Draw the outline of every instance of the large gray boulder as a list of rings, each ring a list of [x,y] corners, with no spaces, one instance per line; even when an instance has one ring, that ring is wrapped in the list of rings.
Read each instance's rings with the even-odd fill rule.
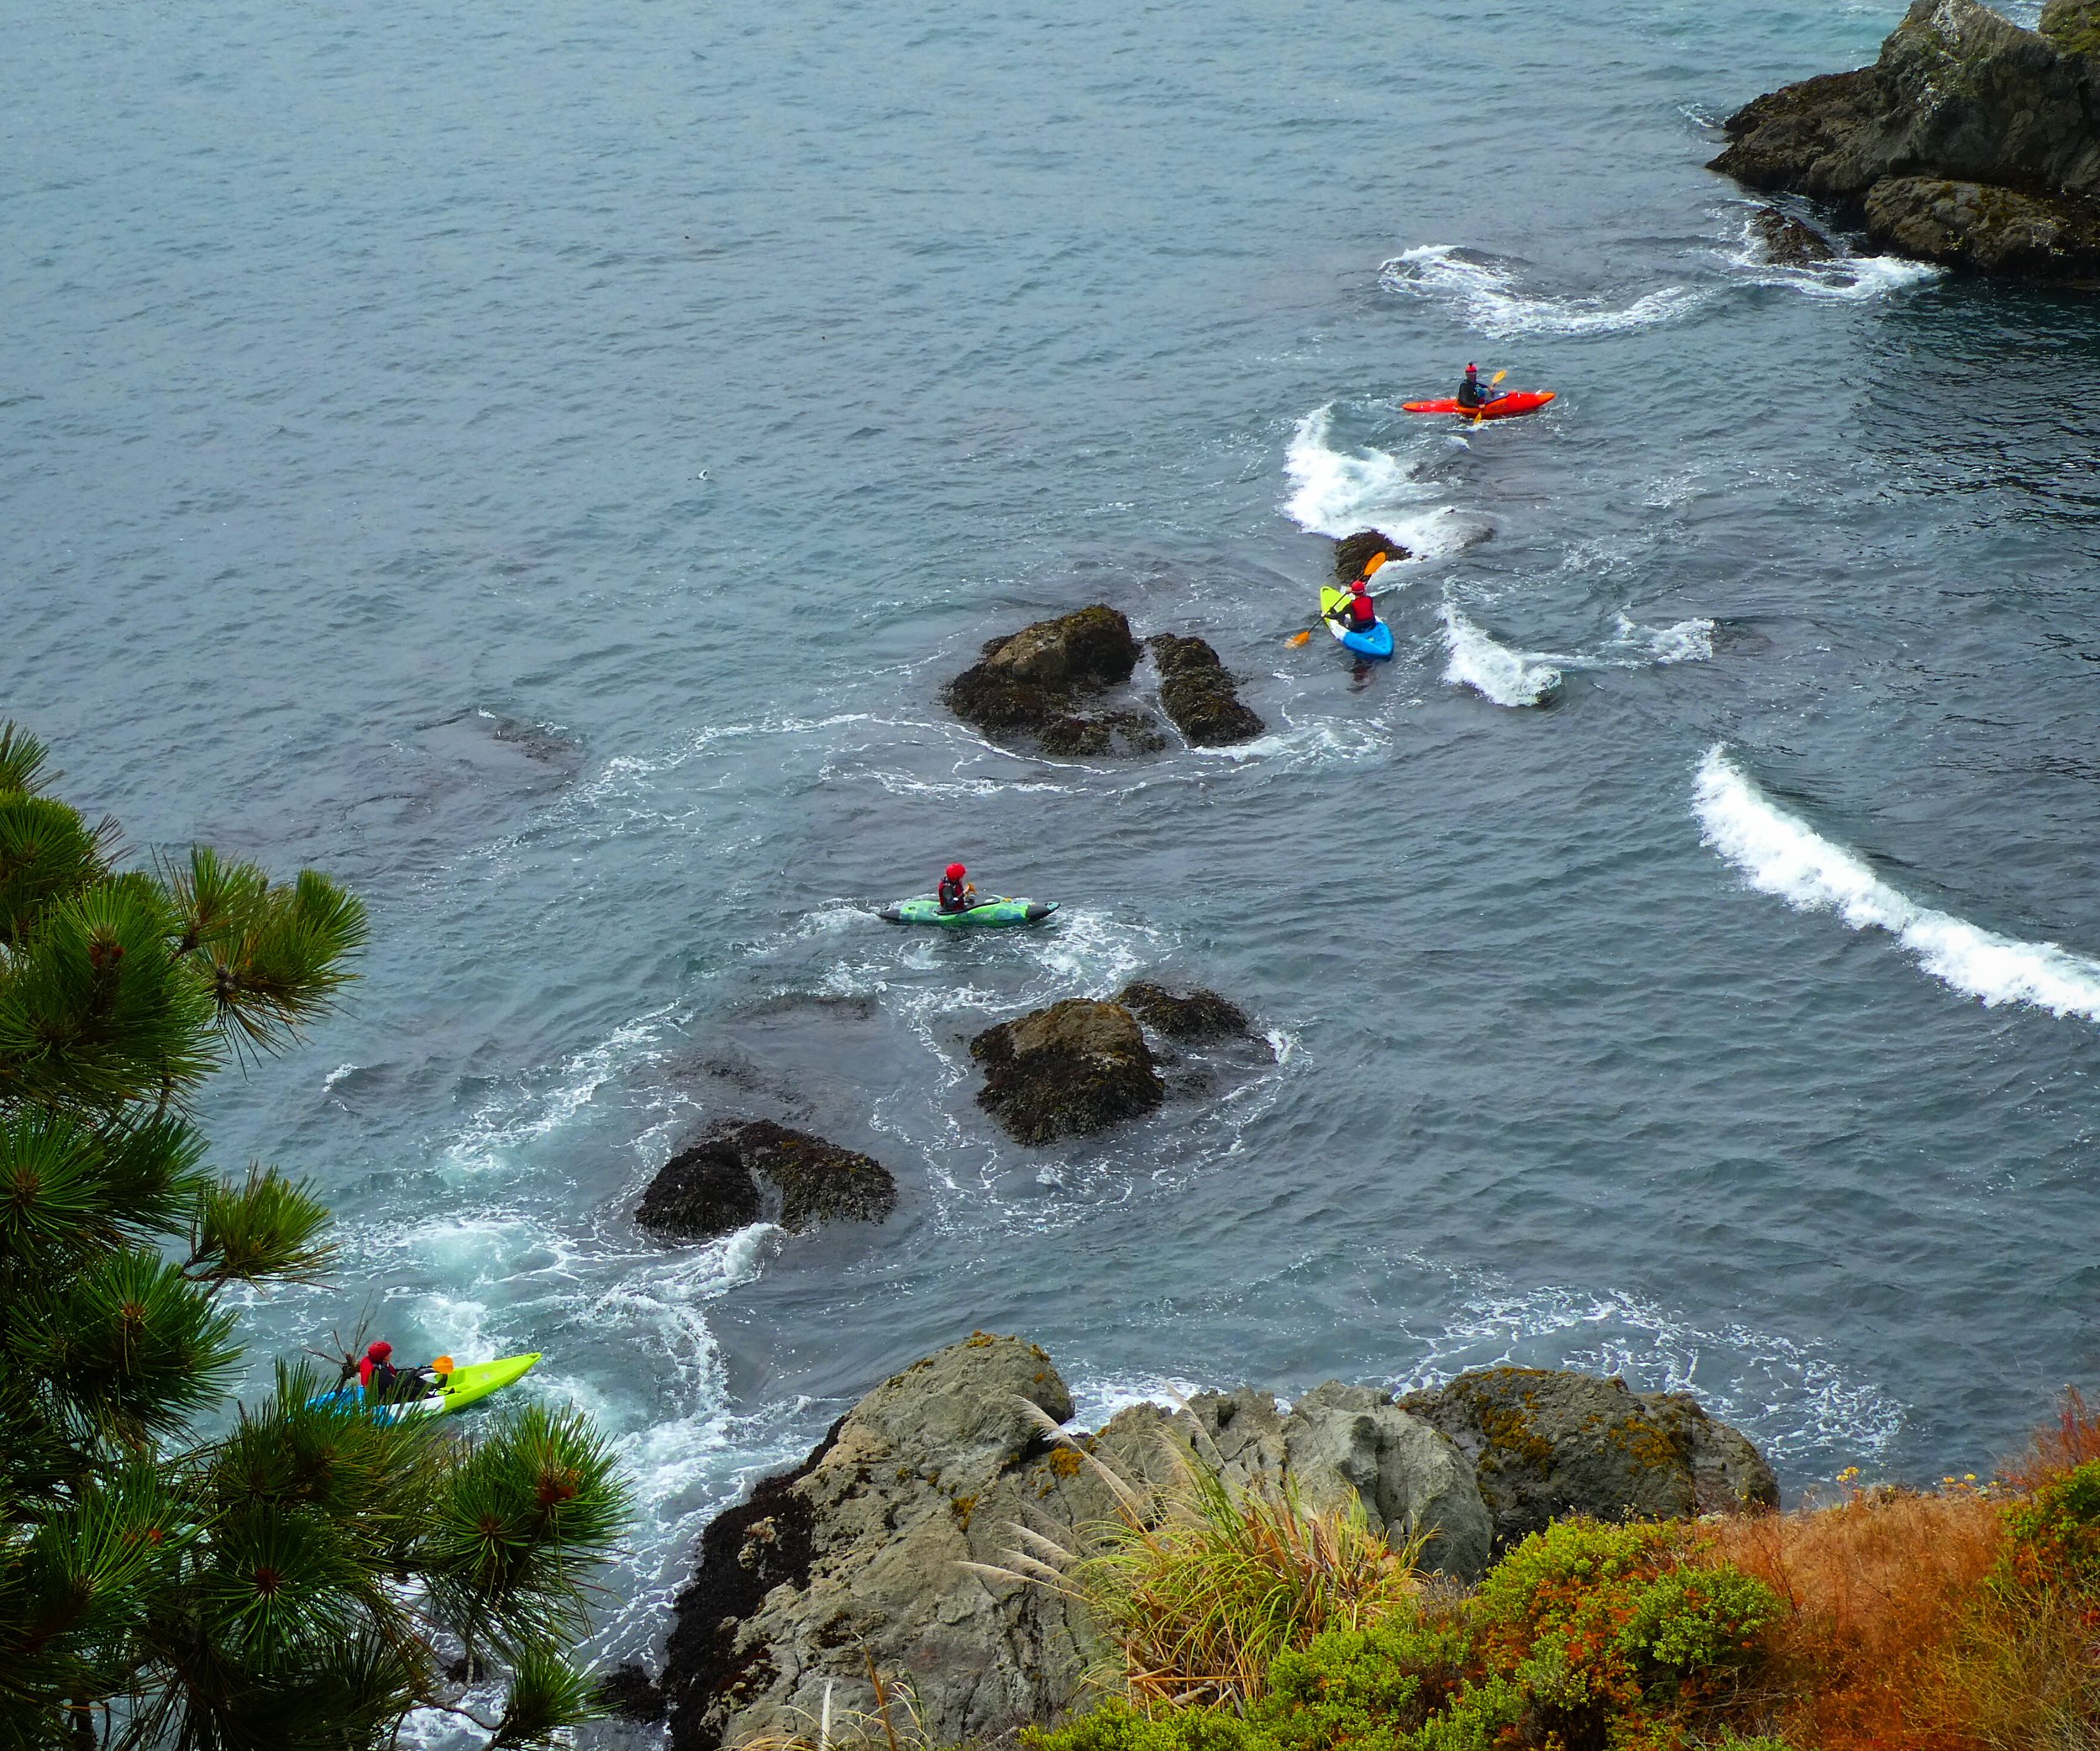
[[[664,1675],[674,1751],[706,1751],[766,1732],[807,1733],[830,1686],[837,1710],[874,1708],[868,1662],[889,1680],[911,1679],[921,1723],[935,1743],[979,1743],[1053,1716],[1073,1701],[1095,1644],[1084,1617],[1060,1594],[1043,1586],[995,1579],[963,1564],[1004,1564],[1017,1522],[1067,1540],[1114,1511],[1109,1491],[1071,1449],[1047,1441],[1023,1401],[1062,1422],[1074,1409],[1064,1384],[1042,1349],[1015,1338],[980,1333],[890,1378],[853,1408],[799,1469],[765,1482],[705,1531],[696,1578],[679,1598]],[[1119,1455],[1119,1469],[1147,1475],[1151,1443]]]
[[[1609,1519],[1662,1520],[1777,1506],[1777,1478],[1754,1446],[1736,1430],[1713,1420],[1687,1394],[1635,1394],[1621,1379],[1562,1371],[1504,1368],[1462,1375],[1441,1387],[1407,1396],[1399,1405],[1446,1435],[1473,1464],[1493,1522],[1496,1553],[1562,1517],[1579,1515]]]
[[[1089,1548],[1118,1505],[1089,1455],[1135,1485],[1141,1499],[1177,1472],[1176,1448],[1194,1452],[1235,1484],[1289,1489],[1313,1509],[1360,1502],[1367,1520],[1395,1542],[1426,1534],[1422,1564],[1462,1582],[1478,1579],[1495,1549],[1560,1512],[1678,1517],[1776,1499],[1770,1474],[1749,1443],[1678,1395],[1631,1395],[1621,1381],[1505,1369],[1399,1401],[1378,1389],[1328,1382],[1288,1407],[1252,1387],[1199,1396],[1179,1409],[1139,1404],[1098,1432],[1053,1438],[1041,1420],[1068,1421],[1073,1401],[1047,1354],[1021,1339],[979,1333],[886,1380],[848,1412],[799,1468],[767,1480],[706,1528],[694,1580],[680,1596],[663,1679],[673,1751],[710,1751],[767,1733],[808,1734],[829,1691],[835,1712],[873,1708],[868,1669],[911,1685],[919,1722],[930,1743],[1001,1746],[1027,1725],[1052,1722],[1083,1699],[1088,1668],[1105,1652],[1081,1608],[1055,1588],[1005,1577],[1023,1526],[1073,1552]]]
[[[1725,124],[1730,142],[1711,166],[1755,188],[1786,190],[1831,202],[1884,245],[1919,257],[1992,271],[2076,280],[2100,276],[2100,21],[2093,0],[2053,0],[2040,31],[2025,29],[1975,0],[1916,0],[1871,67],[1809,79],[1753,101]]]

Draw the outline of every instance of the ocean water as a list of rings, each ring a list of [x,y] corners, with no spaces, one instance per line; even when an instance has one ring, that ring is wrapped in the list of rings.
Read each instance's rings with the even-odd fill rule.
[[[370,902],[375,943],[350,1004],[297,1054],[223,1080],[207,1109],[227,1167],[258,1156],[314,1176],[341,1212],[339,1280],[260,1307],[256,1365],[367,1318],[408,1351],[547,1352],[532,1390],[592,1409],[617,1435],[646,1510],[601,1618],[600,1650],[651,1658],[705,1518],[890,1370],[982,1327],[1045,1343],[1092,1416],[1170,1386],[1420,1381],[1506,1359],[1689,1389],[1756,1436],[1796,1492],[1850,1464],[1903,1480],[1984,1469],[2099,1363],[2094,1072],[2100,1068],[2100,305],[1860,257],[1810,271],[1760,260],[1740,192],[1704,171],[1719,115],[1782,81],[1870,59],[1898,4],[1261,3],[678,8],[627,0],[369,9],[195,4],[13,10],[0,65],[0,707],[55,743],[74,800],[118,815],[139,852],[192,839],[341,876]],[[1247,747],[1095,765],[1016,756],[958,726],[937,694],[991,634],[1096,600],[1214,643],[1272,732]],[[1213,985],[1253,1011],[1273,1053],[1189,1059],[1156,1121],[1047,1150],[1008,1143],[975,1107],[967,1039],[990,1021],[1141,975]],[[903,1190],[886,1226],[663,1249],[627,1221],[638,1191],[683,1138],[731,1117],[779,1117],[878,1155]],[[1421,555],[1385,573],[1398,658],[1365,676],[1307,624],[1334,535],[1373,525]],[[1063,900],[1054,928],[957,939],[892,930],[873,912],[960,855],[984,886]],[[1401,413],[1473,360],[1561,397],[1539,418],[1468,434]]]

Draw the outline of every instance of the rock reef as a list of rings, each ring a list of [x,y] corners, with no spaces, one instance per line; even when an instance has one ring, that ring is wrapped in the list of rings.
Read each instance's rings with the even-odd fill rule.
[[[1146,641],[1161,677],[1161,702],[1168,717],[1193,745],[1219,746],[1245,742],[1265,732],[1265,721],[1239,700],[1234,679],[1224,667],[1213,646],[1200,637],[1160,634]]]
[[[761,1220],[770,1220],[795,1233],[833,1220],[882,1222],[895,1208],[897,1186],[890,1172],[870,1157],[769,1122],[757,1121],[719,1129],[673,1158],[651,1180],[634,1212],[638,1226],[659,1236],[682,1240],[710,1239]]]
[[[1017,1141],[1038,1144],[1107,1128],[1158,1108],[1166,1091],[1137,1018],[1119,1003],[1071,998],[985,1030],[970,1041],[970,1054],[986,1067],[986,1081],[977,1099]]]
[[[1336,540],[1334,549],[1334,566],[1336,580],[1344,585],[1362,575],[1363,570],[1373,560],[1383,555],[1388,563],[1396,563],[1411,558],[1410,549],[1377,530],[1362,530]]]
[[[1250,1388],[1198,1396],[1180,1411],[1144,1403],[1121,1412],[1097,1433],[1054,1438],[1044,1426],[1072,1418],[1071,1396],[1046,1352],[1018,1338],[980,1333],[911,1366],[859,1401],[798,1468],[765,1481],[706,1528],[694,1580],[680,1597],[664,1677],[674,1751],[710,1751],[767,1732],[805,1731],[831,1691],[837,1709],[870,1708],[868,1669],[912,1680],[920,1725],[932,1743],[1000,1744],[1082,1701],[1085,1667],[1100,1651],[1082,1611],[1059,1592],[985,1570],[1009,1568],[1020,1525],[1070,1548],[1116,1506],[1092,1459],[1142,1489],[1173,1475],[1175,1443],[1193,1448],[1231,1480],[1287,1482],[1314,1507],[1357,1501],[1388,1537],[1425,1536],[1421,1563],[1463,1581],[1478,1577],[1495,1552],[1556,1513],[1664,1517],[1777,1500],[1771,1474],[1748,1441],[1680,1395],[1633,1393],[1617,1379],[1499,1369],[1399,1401],[1380,1389],[1328,1382],[1283,1409],[1273,1395]]]
[[[1026,737],[1049,755],[1077,756],[1152,752],[1167,745],[1157,718],[1148,711],[1107,705],[1104,695],[1128,681],[1142,653],[1123,613],[1099,603],[1064,616],[1030,624],[1016,634],[987,642],[979,662],[949,682],[942,692],[945,703],[962,719],[994,738]]]
[[[1179,992],[1151,981],[1133,981],[1119,992],[1114,1001],[1129,1011],[1146,1028],[1169,1040],[1194,1044],[1252,1037],[1252,1021],[1245,1011],[1215,991],[1200,988]]]
[[[1754,100],[1725,124],[1730,142],[1710,166],[1756,189],[1785,190],[1830,203],[1883,246],[1914,258],[1988,272],[2100,285],[2100,0],[2049,0],[2037,30],[2027,30],[1973,0],[1916,0],[1870,67],[1809,79]]]

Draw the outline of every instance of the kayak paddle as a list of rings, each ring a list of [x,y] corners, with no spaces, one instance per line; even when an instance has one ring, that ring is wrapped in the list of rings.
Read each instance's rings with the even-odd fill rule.
[[[1502,382],[1508,374],[1507,369],[1496,371],[1491,379],[1488,386],[1491,390]],[[1488,403],[1483,402],[1477,413],[1473,423],[1477,428],[1484,419],[1484,411]]]

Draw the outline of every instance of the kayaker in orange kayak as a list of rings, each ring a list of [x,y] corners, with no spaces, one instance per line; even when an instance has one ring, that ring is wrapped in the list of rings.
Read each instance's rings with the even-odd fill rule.
[[[1470,411],[1478,408],[1494,398],[1488,390],[1484,389],[1478,381],[1477,364],[1468,363],[1465,369],[1464,376],[1457,390],[1456,399],[1461,409]]]

